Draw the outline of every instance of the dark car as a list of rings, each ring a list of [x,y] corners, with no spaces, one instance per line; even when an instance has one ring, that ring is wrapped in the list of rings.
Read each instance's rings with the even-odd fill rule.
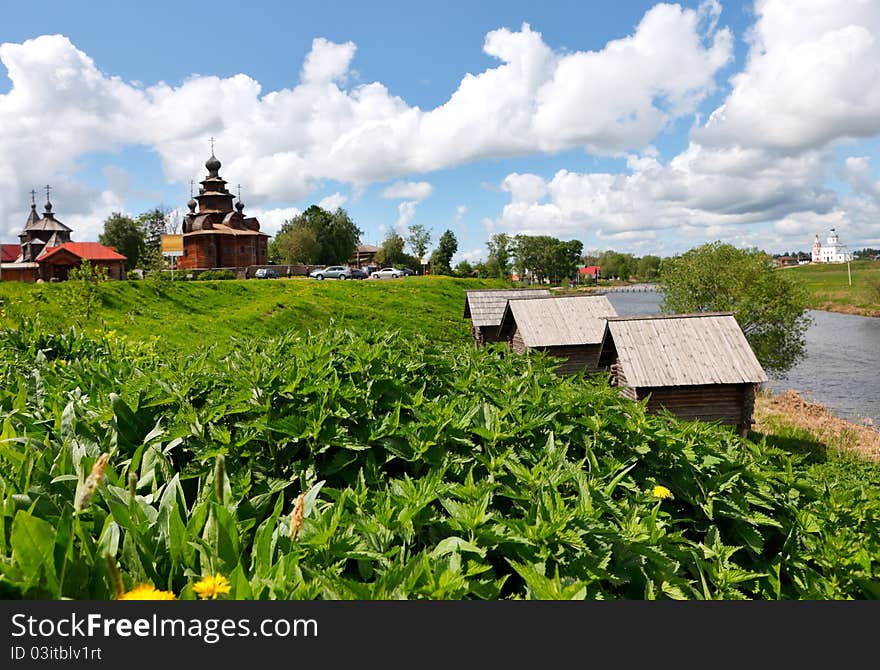
[[[367,279],[368,277],[367,273],[363,269],[357,268],[352,268],[350,276],[351,279]]]
[[[416,272],[408,267],[401,268],[401,269],[404,275],[408,276],[412,276],[416,274]]]
[[[255,278],[259,278],[274,279],[279,277],[276,270],[269,268],[258,268],[255,273]]]

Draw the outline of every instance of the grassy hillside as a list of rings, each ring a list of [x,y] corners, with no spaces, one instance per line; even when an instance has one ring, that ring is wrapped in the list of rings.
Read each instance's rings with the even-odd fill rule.
[[[500,285],[498,281],[439,277],[410,277],[402,280],[322,281],[304,279],[199,281],[191,282],[151,282],[143,281],[107,282],[99,286],[100,304],[87,320],[71,309],[71,283],[37,285],[0,281],[0,324],[14,324],[20,316],[32,321],[39,316],[43,328],[59,330],[78,323],[89,329],[112,330],[125,337],[136,339],[157,337],[173,349],[190,352],[211,343],[223,350],[231,338],[276,336],[286,333],[344,327],[357,332],[395,330],[419,332],[431,339],[443,341],[465,340],[470,337],[469,324],[461,318],[466,290]]]
[[[874,316],[880,316],[880,263],[871,261],[855,261],[850,264],[852,284],[849,284],[847,264],[811,264],[779,269],[806,286],[811,296],[810,307],[816,309]]]

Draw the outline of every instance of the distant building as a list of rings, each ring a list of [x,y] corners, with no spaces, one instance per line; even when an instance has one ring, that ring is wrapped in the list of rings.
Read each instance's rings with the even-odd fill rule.
[[[375,265],[375,256],[381,247],[367,244],[359,244],[356,248],[355,252],[347,262],[351,267],[361,268]]]
[[[848,251],[846,246],[840,244],[838,236],[834,228],[832,228],[824,246],[820,241],[818,233],[814,241],[812,251],[812,262],[817,263],[842,263],[851,261],[853,257],[852,253]]]
[[[233,208],[234,195],[226,189],[226,181],[219,176],[220,162],[211,151],[212,155],[205,164],[209,174],[200,184],[199,194],[188,202],[189,212],[183,219],[183,255],[178,260],[177,267],[181,269],[212,269],[227,268],[244,272],[245,268],[256,265],[265,265],[268,261],[268,235],[259,231],[260,225],[256,217],[244,217],[244,205],[239,195],[238,201]]]
[[[71,269],[80,266],[83,260],[88,260],[92,265],[106,268],[110,279],[125,279],[124,265],[125,257],[112,248],[95,242],[74,242],[70,240],[72,230],[55,217],[48,196],[49,187],[47,187],[47,200],[43,217],[37,214],[32,190],[31,210],[23,230],[19,235],[20,244],[3,244],[0,259],[0,279],[7,281],[59,281],[67,279]]]
[[[81,266],[83,261],[87,259],[94,268],[102,267],[106,269],[108,279],[120,280],[125,279],[125,265],[126,256],[118,253],[112,248],[96,242],[65,242],[65,243],[47,250],[39,257],[40,273],[42,278],[47,281],[68,279],[70,271],[74,268]]]

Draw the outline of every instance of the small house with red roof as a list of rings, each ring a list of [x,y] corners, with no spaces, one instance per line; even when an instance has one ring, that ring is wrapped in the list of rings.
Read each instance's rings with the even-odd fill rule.
[[[106,246],[96,242],[67,242],[60,245],[46,250],[38,257],[37,261],[40,267],[40,276],[47,281],[60,281],[68,278],[70,270],[75,267],[80,267],[83,261],[89,261],[93,267],[105,267],[109,279],[120,280],[126,278],[124,264],[127,257],[116,252],[114,248]]]
[[[600,270],[600,266],[588,266],[579,268],[579,274],[582,279],[588,276],[594,280],[598,278]]]

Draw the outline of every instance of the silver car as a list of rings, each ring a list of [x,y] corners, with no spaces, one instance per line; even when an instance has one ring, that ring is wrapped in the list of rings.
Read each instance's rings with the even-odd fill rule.
[[[327,278],[333,278],[345,280],[351,277],[351,270],[344,266],[331,266],[321,269],[316,269],[309,273],[310,277],[320,280]]]
[[[375,271],[371,274],[371,277],[379,279],[384,278],[389,278],[396,279],[404,276],[404,271],[389,267],[387,267],[379,270]]]

